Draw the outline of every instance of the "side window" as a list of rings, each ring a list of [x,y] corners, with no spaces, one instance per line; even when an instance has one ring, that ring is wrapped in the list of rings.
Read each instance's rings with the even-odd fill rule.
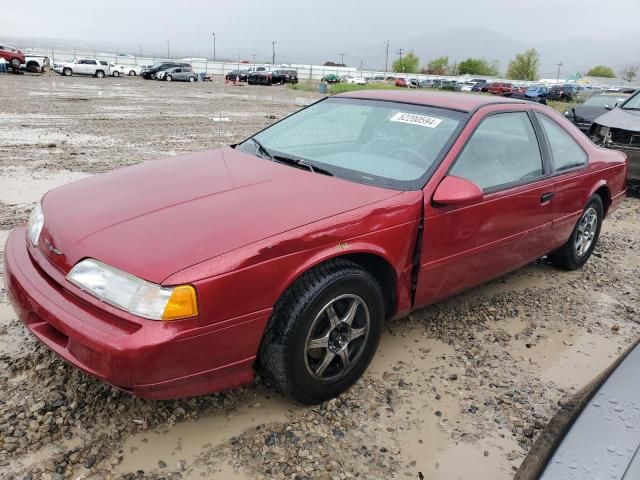
[[[451,170],[451,174],[473,181],[484,191],[528,180],[533,180],[543,175],[543,164],[538,141],[530,120],[526,112],[511,112],[492,115],[483,120],[467,143]]]
[[[91,65],[95,65],[97,64],[95,60],[88,60],[84,63]]]
[[[544,115],[535,113],[540,122],[547,136],[550,146],[556,172],[586,165],[587,161],[587,156],[577,142],[565,130],[552,120]]]

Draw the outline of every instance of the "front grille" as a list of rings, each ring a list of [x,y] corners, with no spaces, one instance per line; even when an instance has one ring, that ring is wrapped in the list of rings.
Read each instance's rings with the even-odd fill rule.
[[[611,129],[611,141],[618,144],[625,145],[636,146],[640,146],[640,133],[621,129]]]

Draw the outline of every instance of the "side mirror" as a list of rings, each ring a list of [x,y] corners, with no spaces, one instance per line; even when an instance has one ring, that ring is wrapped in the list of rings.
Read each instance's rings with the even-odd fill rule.
[[[483,193],[479,186],[472,181],[459,177],[450,175],[443,179],[436,189],[432,198],[433,203],[440,205],[462,206],[477,203],[483,199]]]
[[[611,106],[607,104],[603,107],[607,110],[611,110],[614,108],[612,107]]]

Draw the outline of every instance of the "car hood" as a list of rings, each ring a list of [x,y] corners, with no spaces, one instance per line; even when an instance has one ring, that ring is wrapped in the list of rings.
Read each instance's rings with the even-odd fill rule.
[[[173,273],[206,260],[295,228],[398,195],[398,191],[360,184],[303,170],[273,162],[228,148],[149,162],[81,180],[50,191],[42,201],[45,223],[40,239],[40,247],[52,262],[65,273],[78,261],[87,257],[94,258],[151,282],[160,283]]]
[[[595,122],[605,127],[616,128],[633,131],[640,131],[640,111],[630,110],[625,110],[618,108],[616,108],[598,117]]]
[[[572,109],[575,113],[575,115],[577,120],[583,120],[592,122],[595,119],[602,114],[608,111],[602,106],[589,106],[579,105]]]

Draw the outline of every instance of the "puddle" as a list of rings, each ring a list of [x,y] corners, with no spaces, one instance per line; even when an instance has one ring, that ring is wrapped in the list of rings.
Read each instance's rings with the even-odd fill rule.
[[[40,449],[33,452],[30,452],[11,461],[8,467],[10,471],[17,471],[25,467],[31,466],[45,461],[57,453],[63,453],[78,448],[81,444],[80,438],[75,436],[70,439],[63,439],[59,441],[54,445],[47,445]]]
[[[116,473],[134,472],[140,469],[147,471],[161,471],[157,463],[161,460],[171,469],[175,469],[179,461],[186,461],[188,477],[198,475],[207,475],[213,469],[225,479],[234,471],[230,466],[221,462],[219,465],[203,464],[197,458],[204,450],[220,444],[252,427],[286,420],[286,412],[294,405],[283,397],[271,398],[258,397],[252,406],[246,406],[229,413],[222,412],[201,418],[196,421],[178,423],[166,432],[143,432],[130,437],[123,445],[124,458],[117,468]],[[233,478],[241,479],[249,478],[237,473]]]
[[[5,168],[0,179],[0,202],[12,205],[35,203],[40,200],[43,194],[52,189],[61,185],[89,176],[88,174],[80,172],[63,171],[49,172],[45,172],[36,176],[26,168],[9,166]]]

